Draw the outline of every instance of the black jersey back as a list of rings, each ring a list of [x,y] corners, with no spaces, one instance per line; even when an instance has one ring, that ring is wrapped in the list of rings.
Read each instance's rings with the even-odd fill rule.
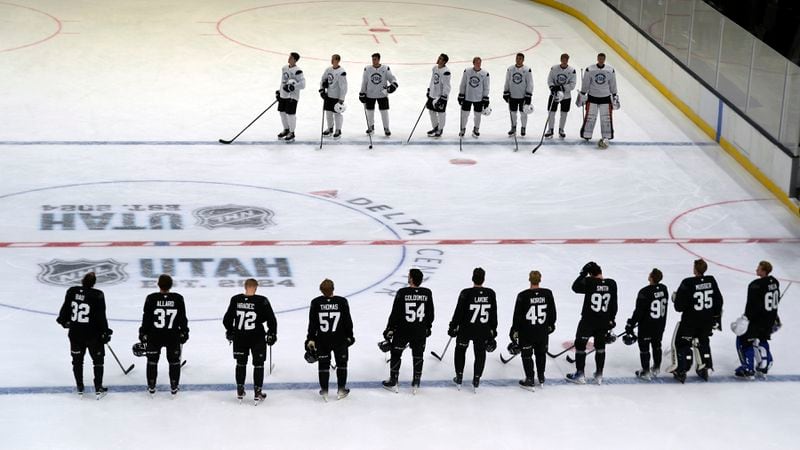
[[[520,334],[520,336],[528,338],[547,336],[549,327],[555,325],[557,314],[553,295],[550,289],[542,288],[537,288],[533,289],[527,289],[517,294],[514,310],[512,324],[512,329]]]
[[[608,278],[599,278],[579,276],[573,283],[572,288],[574,292],[584,294],[584,300],[581,313],[582,321],[586,321],[587,325],[599,325],[606,326],[609,322],[614,320],[618,311],[617,290],[616,282],[612,279]]]
[[[745,314],[750,322],[748,330],[748,334],[757,334],[770,332],[772,327],[776,320],[778,313],[778,307],[780,300],[780,285],[777,279],[770,276],[753,280],[748,286],[748,290]]]
[[[346,298],[338,296],[327,297],[323,296],[319,296],[312,300],[309,310],[309,324],[308,328],[307,339],[312,340],[322,340],[327,342],[342,343],[346,339],[353,336],[353,325],[348,302]]]
[[[424,336],[431,327],[434,319],[434,307],[432,295],[430,289],[423,287],[404,287],[397,291],[391,312],[388,320],[387,327],[395,330],[400,333],[411,336]]]
[[[70,288],[66,291],[64,302],[59,312],[59,323],[69,323],[69,337],[84,337],[97,336],[108,329],[106,314],[106,307],[103,292],[98,289],[75,286]]]
[[[233,331],[235,336],[240,337],[258,337],[262,338],[267,334],[263,324],[266,323],[269,330],[272,334],[277,334],[277,323],[275,315],[270,303],[266,297],[259,295],[254,295],[248,296],[244,294],[239,294],[234,296],[230,300],[229,305],[223,318],[223,324],[227,331]]]
[[[488,335],[489,330],[496,330],[497,326],[497,306],[495,293],[492,289],[484,287],[473,287],[462,290],[459,296],[457,304],[451,323],[452,328],[454,324],[459,327],[459,334],[465,333],[474,336],[483,336]]]
[[[645,286],[638,292],[634,311],[629,323],[632,327],[638,325],[640,336],[646,336],[661,335],[665,329],[667,314],[667,306],[669,297],[668,288],[659,282],[658,284]]]
[[[681,325],[692,326],[712,326],[716,317],[721,317],[723,302],[723,297],[713,276],[699,276],[684,279],[676,291],[675,306],[676,311],[681,312]]]
[[[184,299],[180,294],[172,292],[163,293],[157,292],[149,294],[146,298],[143,310],[141,332],[151,337],[158,337],[175,336],[180,332],[188,329],[188,319],[187,321]]]

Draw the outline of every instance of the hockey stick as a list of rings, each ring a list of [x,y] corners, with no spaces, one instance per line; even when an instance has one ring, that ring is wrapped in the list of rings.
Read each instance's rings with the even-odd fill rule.
[[[571,355],[567,355],[566,359],[569,363],[573,363],[576,361],[575,360]],[[588,355],[594,352],[595,352],[596,348],[594,348],[590,351],[585,353]],[[626,333],[624,332],[623,332],[618,335],[615,336],[618,338],[624,335]]]
[[[272,345],[269,345],[268,347],[269,367],[269,374],[271,375],[274,369],[274,365],[272,362]]]
[[[323,103],[322,114],[321,124],[320,139],[320,143],[319,148],[321,151],[323,144],[323,134],[324,130],[325,112],[324,105]]]
[[[181,364],[181,367],[184,367],[186,365],[188,361],[187,360],[183,360]]]
[[[131,364],[129,368],[126,370],[123,366],[119,359],[111,347],[107,342],[106,345],[112,354],[114,358],[118,364],[124,375],[125,374],[126,375],[132,371],[135,366],[135,364]]]
[[[512,360],[518,355],[516,354],[511,355],[508,359],[504,358],[502,352],[500,355],[500,359],[503,364],[506,364]]]
[[[560,352],[556,354],[553,354],[548,351],[547,354],[549,356],[552,358],[557,358],[571,350],[575,347],[575,346],[574,342],[571,346]]]
[[[246,130],[279,101],[277,99],[271,104],[252,121],[233,138],[230,140],[219,139],[219,142],[223,144],[230,144],[234,141]]]
[[[367,126],[367,130],[368,130],[367,134],[369,138],[369,150],[373,149],[372,132],[373,128],[370,126],[367,113],[366,105],[364,105],[364,109],[365,119]]]
[[[540,141],[536,147],[532,150],[532,154],[534,153],[542,146],[547,127],[549,120],[549,115],[552,105],[554,98],[552,94],[548,97],[547,118],[545,121],[545,124],[543,128],[541,136]]]
[[[436,358],[440,361],[442,361],[450,344],[454,337],[450,337],[446,345],[441,353],[441,356],[436,353],[437,352],[431,351],[430,353]]]
[[[516,126],[513,121],[513,113],[509,108],[509,113],[511,124],[513,131],[513,135],[515,146],[514,152],[518,152],[518,142],[516,132]]]
[[[426,105],[423,105],[423,107],[413,128],[412,129],[410,134],[407,140],[407,144],[409,143],[412,136],[425,110]]]

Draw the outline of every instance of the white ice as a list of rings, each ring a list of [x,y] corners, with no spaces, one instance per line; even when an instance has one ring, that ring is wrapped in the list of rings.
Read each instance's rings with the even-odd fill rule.
[[[783,287],[800,281],[800,223],[788,210],[582,24],[558,12],[527,1],[328,2],[63,2],[0,3],[0,168],[0,343],[0,448],[656,448],[795,448],[800,364],[794,357],[797,286],[790,287],[780,309],[785,326],[771,341],[776,360],[768,382],[738,382],[731,377],[738,361],[728,324],[743,312],[746,288],[760,259],[770,260]],[[527,272],[538,268],[555,294],[560,318],[549,345],[557,352],[572,341],[582,298],[568,289],[583,263],[595,259],[620,286],[620,325],[630,316],[635,296],[653,266],[663,270],[670,290],[691,273],[692,259],[705,257],[725,296],[724,330],[711,338],[716,370],[710,383],[675,384],[668,375],[652,385],[634,382],[638,351],[619,342],[609,347],[604,386],[571,386],[561,380],[573,367],[563,358],[548,360],[548,386],[531,394],[513,386],[523,374],[518,360],[502,365],[514,296],[527,287]],[[427,350],[441,351],[457,293],[468,284],[472,267],[483,266],[499,300],[499,349],[488,357],[483,386],[477,395],[446,386],[453,374],[452,347],[442,362],[427,356],[421,393],[410,395],[410,353],[405,355],[398,396],[376,387],[389,371],[377,346],[391,305],[392,293],[415,265],[425,269],[438,314]],[[52,261],[109,260],[119,263],[125,280],[105,285],[114,349],[124,364],[137,363],[133,372],[124,376],[109,353],[104,363],[109,396],[98,402],[69,394],[73,382],[66,334],[53,320],[66,288],[44,270]],[[590,64],[599,50],[617,70],[623,107],[614,115],[616,138],[605,152],[577,141],[580,112],[570,112],[566,140],[549,141],[533,156],[544,121],[546,73],[565,50],[576,68]],[[184,349],[183,392],[172,402],[164,391],[151,401],[144,393],[144,360],[132,357],[144,296],[153,290],[152,273],[164,269],[164,259],[175,264],[176,289],[187,298],[192,337]],[[279,312],[279,339],[274,352],[275,372],[266,379],[267,402],[257,408],[234,401],[233,360],[219,318],[246,273],[263,280],[261,290]],[[302,360],[308,303],[326,276],[351,300],[357,341],[350,353],[351,396],[323,405],[316,393],[316,368]],[[492,78],[492,116],[484,118],[479,141],[468,137],[458,152],[458,106],[451,100],[445,137],[433,143],[423,133],[431,127],[425,112],[409,145],[404,145],[423,105],[430,69],[440,52],[449,53],[455,86],[472,56],[481,55]],[[377,50],[399,79],[400,88],[391,98],[392,138],[377,136],[370,152],[357,91],[362,68]],[[233,137],[271,102],[289,51],[298,51],[308,82],[298,109],[298,143],[278,143],[279,117],[271,110],[229,147],[215,142]],[[315,90],[331,53],[341,53],[351,82],[343,139],[318,150],[321,102]],[[504,72],[520,50],[534,71],[536,109],[516,153],[501,95]],[[272,210],[272,225],[239,229],[202,227],[193,212],[229,203]],[[287,259],[291,277],[257,265]],[[164,211],[175,213],[181,229],[169,229],[169,218],[149,219]],[[75,229],[56,223],[72,213]],[[162,357],[159,380],[165,383],[168,371]],[[678,318],[670,311],[668,331]],[[734,239],[778,240],[742,243]]]

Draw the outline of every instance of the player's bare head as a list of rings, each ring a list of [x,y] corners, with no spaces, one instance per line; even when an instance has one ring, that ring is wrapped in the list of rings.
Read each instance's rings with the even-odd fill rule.
[[[327,297],[331,297],[333,295],[334,291],[334,283],[332,280],[328,279],[324,279],[321,283],[319,288],[322,294]]]
[[[291,52],[288,60],[289,64],[295,64],[300,59],[300,55],[296,52]]]
[[[595,263],[588,269],[588,275],[592,277],[597,277],[602,275],[602,270],[601,266]]]
[[[772,266],[770,262],[766,261],[760,261],[757,268],[757,274],[760,276],[765,276],[769,275],[772,271]]]
[[[604,64],[606,57],[607,56],[603,53],[598,53],[597,58],[598,65],[599,64]]]
[[[381,57],[380,53],[373,53],[371,56],[372,61],[373,65],[379,65],[380,63]]]
[[[249,291],[250,290],[254,291],[258,288],[258,284],[257,280],[250,278],[245,281],[244,285],[245,289]]]
[[[560,60],[563,65],[569,64],[568,63],[569,59],[569,55],[567,53],[563,53],[562,55],[561,53]]]
[[[437,59],[437,65],[442,66],[443,66],[448,63],[449,59],[449,57],[447,54],[441,53]]]
[[[534,270],[529,273],[529,281],[532,285],[536,285],[540,284],[542,277],[541,273],[538,271]]]
[[[523,53],[517,53],[515,59],[516,63],[519,67],[520,64],[521,66],[524,61],[525,57]]]
[[[653,268],[649,275],[649,279],[653,284],[657,284],[660,283],[663,278],[663,273],[658,269],[657,268]]]
[[[474,69],[476,69],[476,70],[481,68],[481,64],[482,62],[481,58],[476,56],[477,57],[474,57],[472,61]]]
[[[169,291],[171,288],[173,284],[173,280],[170,275],[163,274],[159,276],[157,284],[159,288],[163,291]]]
[[[96,276],[95,272],[90,272],[86,274],[85,274],[83,278],[82,277],[81,285],[85,288],[91,288],[95,285],[96,281]]]
[[[338,54],[333,54],[331,57],[331,63],[335,65],[339,65],[337,64],[340,63],[341,59],[341,56]]]
[[[704,275],[707,270],[708,266],[706,262],[702,259],[698,259],[694,261],[693,265],[693,269],[696,276],[700,276]]]
[[[481,285],[484,283],[485,279],[485,270],[479,267],[473,270],[472,279],[473,283],[476,285]]]
[[[416,268],[412,268],[409,272],[409,277],[410,283],[414,285],[415,286],[420,286],[422,282],[424,277],[422,272],[421,270]]]

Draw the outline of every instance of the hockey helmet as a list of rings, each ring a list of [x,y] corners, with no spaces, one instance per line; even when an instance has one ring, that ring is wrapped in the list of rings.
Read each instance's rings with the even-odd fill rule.
[[[608,139],[604,138],[601,138],[598,142],[598,148],[603,149],[607,149],[609,145],[609,143]]]
[[[606,344],[612,344],[617,340],[617,336],[612,332],[614,331],[609,331],[606,336],[605,338]]]
[[[532,114],[534,110],[534,108],[532,104],[527,104],[523,106],[523,112],[526,114]]]
[[[312,364],[318,361],[318,359],[317,352],[315,351],[310,350],[306,350],[304,357],[307,363]]]
[[[136,342],[138,343],[133,344],[132,349],[134,356],[138,357],[142,357],[146,355],[147,348],[146,344],[141,342]]]
[[[624,344],[629,346],[635,344],[637,341],[637,337],[635,334],[631,333],[626,333],[623,337],[622,339]]]
[[[514,342],[510,342],[507,347],[507,351],[512,355],[516,355],[520,353],[521,352],[521,348],[518,344]]]
[[[384,340],[377,343],[378,347],[381,351],[385,353],[390,351],[391,349],[391,342],[387,340]]]
[[[340,114],[345,112],[346,111],[346,107],[344,103],[336,103],[333,108],[335,112]]]
[[[492,111],[491,107],[489,106],[487,106],[483,108],[481,112],[482,115],[487,116],[491,115]]]
[[[746,333],[749,326],[749,319],[745,316],[741,316],[731,323],[731,329],[736,336],[741,336]]]

